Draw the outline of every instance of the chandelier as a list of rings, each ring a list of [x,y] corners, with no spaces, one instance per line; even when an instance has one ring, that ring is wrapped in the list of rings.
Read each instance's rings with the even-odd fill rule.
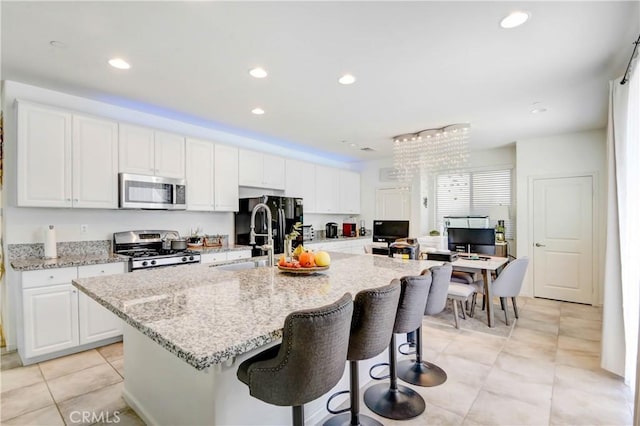
[[[393,137],[394,144],[393,151],[396,176],[403,179],[408,179],[421,172],[432,174],[442,170],[454,170],[463,166],[467,162],[469,155],[468,146],[470,126],[467,122],[460,124],[454,124],[439,128],[422,130]]]

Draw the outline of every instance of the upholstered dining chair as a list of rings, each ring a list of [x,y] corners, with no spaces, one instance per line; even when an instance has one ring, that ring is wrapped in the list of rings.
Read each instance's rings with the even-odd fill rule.
[[[510,262],[492,283],[491,288],[493,295],[500,297],[503,307],[505,315],[505,323],[509,326],[508,311],[508,306],[507,299],[511,298],[514,310],[515,317],[518,318],[518,313],[516,299],[520,292],[529,262],[529,258],[525,256]],[[484,294],[484,280],[479,280],[472,284],[476,289],[477,293]],[[473,316],[476,302],[476,295],[474,295],[472,301],[471,311],[470,315]],[[490,300],[486,303],[493,303]]]

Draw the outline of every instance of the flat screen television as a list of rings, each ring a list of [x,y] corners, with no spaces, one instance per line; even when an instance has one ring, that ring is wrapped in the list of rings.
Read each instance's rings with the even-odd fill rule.
[[[491,228],[482,229],[478,228],[448,228],[448,248],[452,251],[461,251],[465,252],[468,250],[475,253],[481,253],[490,255],[495,254],[495,229]]]
[[[373,242],[383,242],[390,243],[394,242],[398,239],[409,237],[409,221],[393,220],[374,220],[373,225]]]

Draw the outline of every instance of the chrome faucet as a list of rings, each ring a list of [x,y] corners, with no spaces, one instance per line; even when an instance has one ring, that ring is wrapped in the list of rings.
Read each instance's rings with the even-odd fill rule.
[[[258,203],[253,209],[251,214],[250,231],[250,244],[256,244],[255,236],[267,236],[267,241],[265,245],[259,246],[263,250],[268,250],[268,261],[269,266],[274,266],[274,246],[272,224],[272,218],[271,211],[268,206],[264,203]],[[266,213],[267,221],[267,234],[256,234],[255,229],[255,218],[256,214],[260,209],[264,209]]]

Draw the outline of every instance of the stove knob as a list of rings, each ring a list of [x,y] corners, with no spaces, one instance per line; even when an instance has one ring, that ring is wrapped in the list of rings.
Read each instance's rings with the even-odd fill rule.
[[[188,261],[187,260],[187,257],[182,257],[181,261],[182,260],[184,262]]]
[[[189,256],[189,260],[192,261],[194,260],[194,256]]]
[[[150,263],[152,264],[150,265],[155,265],[156,264],[156,260],[152,260]]]
[[[142,264],[142,266],[147,266],[148,264],[148,262],[147,261],[143,261]]]

